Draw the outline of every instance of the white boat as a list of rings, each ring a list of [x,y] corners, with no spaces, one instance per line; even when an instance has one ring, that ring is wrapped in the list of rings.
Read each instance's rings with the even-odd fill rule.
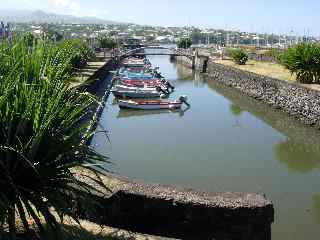
[[[172,110],[175,109],[179,109],[181,108],[183,103],[185,103],[188,107],[190,106],[187,102],[187,98],[186,96],[182,96],[177,100],[173,101],[163,100],[119,100],[119,107],[122,108],[126,108],[144,110],[155,110],[168,109]]]
[[[169,93],[167,88],[165,86],[161,85],[156,86],[152,86],[146,85],[148,84],[138,86],[134,85],[127,84],[123,83],[124,84],[119,84],[114,86],[112,90],[127,91],[133,91],[137,90],[142,91],[154,91],[163,92]]]
[[[132,98],[153,98],[166,97],[167,95],[168,94],[157,91],[150,91],[134,90],[119,90],[113,89],[111,91],[115,97],[120,98],[125,98],[123,99]]]
[[[140,88],[142,87],[133,87],[122,85],[117,85],[111,89],[111,91],[115,97],[120,98],[154,98],[165,97],[169,95],[171,93],[165,88],[160,87],[162,86],[157,86],[153,88],[146,87]]]

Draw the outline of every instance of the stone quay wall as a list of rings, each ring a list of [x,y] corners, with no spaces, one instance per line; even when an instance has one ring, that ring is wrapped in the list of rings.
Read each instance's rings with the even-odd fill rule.
[[[310,89],[295,83],[290,83],[280,80],[237,69],[210,61],[208,64],[208,73],[212,78],[213,81],[217,81],[233,88],[237,89],[244,94],[259,100],[275,108],[280,109],[307,125],[314,126],[320,129],[320,92],[315,90]]]

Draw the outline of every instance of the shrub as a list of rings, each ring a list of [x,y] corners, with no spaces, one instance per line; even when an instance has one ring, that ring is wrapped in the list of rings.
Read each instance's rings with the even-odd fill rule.
[[[36,224],[42,234],[44,230],[43,223],[55,232],[59,230],[59,218],[67,214],[75,219],[79,218],[71,208],[73,203],[88,204],[93,191],[99,191],[96,187],[86,184],[81,176],[81,172],[77,178],[71,169],[84,169],[95,176],[99,169],[98,163],[104,164],[106,159],[93,151],[85,142],[89,139],[93,132],[87,131],[89,123],[83,121],[89,109],[95,102],[93,97],[74,88],[70,88],[66,80],[69,76],[66,70],[70,64],[70,58],[61,59],[59,65],[52,64],[52,60],[63,50],[40,40],[31,47],[22,39],[9,43],[4,41],[0,42],[0,54],[2,58],[0,70],[0,130],[0,226],[9,226],[11,238],[15,239],[16,223],[17,216],[27,232],[30,230],[30,217]],[[101,181],[93,176],[93,181],[98,185],[103,186]],[[52,209],[59,215],[53,214]]]
[[[187,49],[191,47],[192,43],[192,42],[191,38],[180,38],[177,43],[178,48],[182,48]]]
[[[101,37],[98,39],[99,45],[101,48],[108,49],[112,49],[116,48],[117,44],[117,42],[112,38],[107,36],[105,37]]]
[[[281,64],[289,70],[293,74],[295,74],[298,82],[310,84],[313,83],[320,83],[320,45],[313,43],[301,43],[297,45],[286,50],[281,57]]]
[[[239,64],[240,65],[245,65],[248,60],[248,54],[242,49],[230,49],[229,48],[228,53],[235,63]]]
[[[58,44],[58,48],[62,49],[61,50],[62,56],[62,61],[66,58],[70,58],[69,62],[70,61],[72,68],[81,68],[85,66],[90,59],[94,57],[94,54],[92,50],[86,43],[81,40],[68,40],[61,42],[63,43]]]

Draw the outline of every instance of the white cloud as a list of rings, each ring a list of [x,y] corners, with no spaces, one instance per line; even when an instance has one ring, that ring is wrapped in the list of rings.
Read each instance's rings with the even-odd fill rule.
[[[56,7],[62,7],[67,6],[70,1],[71,0],[49,0],[48,2],[50,3],[48,4]]]
[[[104,9],[100,9],[96,7],[92,7],[88,8],[88,7],[82,4],[81,5],[79,0],[47,0],[49,10],[50,10],[57,13],[74,15],[77,16],[82,16],[99,17],[103,17],[107,15],[109,13]]]
[[[71,12],[71,14],[76,15],[81,15],[82,10],[80,4],[74,1],[71,1],[69,7],[69,8]]]
[[[52,9],[52,11],[59,13],[75,15],[79,15],[81,16],[84,11],[78,1],[74,0],[48,0],[48,5],[49,9]]]

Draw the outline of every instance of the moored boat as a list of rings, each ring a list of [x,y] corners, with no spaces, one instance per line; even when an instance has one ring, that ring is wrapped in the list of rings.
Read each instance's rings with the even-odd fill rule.
[[[144,85],[153,86],[157,86],[163,84],[164,84],[164,82],[160,80],[134,80],[130,79],[126,80],[124,79],[120,79],[120,81],[121,83],[135,85],[140,86]]]
[[[115,97],[120,98],[125,98],[123,99],[130,98],[153,98],[166,97],[170,94],[164,90],[160,89],[162,88],[157,88],[157,90],[142,90],[138,88],[137,88],[133,90],[119,90],[115,88],[111,90],[111,91]]]
[[[156,91],[165,93],[169,93],[168,89],[164,86],[160,85],[153,86],[141,85],[143,86],[138,86],[131,84],[118,84],[113,87],[112,90],[131,91],[146,91],[144,92],[152,91]]]
[[[121,78],[119,82],[125,85],[128,85],[140,87],[147,85],[145,86],[150,87],[163,86],[167,89],[171,89],[173,92],[174,88],[174,85],[173,87],[171,83],[164,79],[160,80],[161,79],[143,80],[145,79],[127,79]]]
[[[122,108],[126,108],[142,110],[146,110],[175,109],[180,109],[184,103],[188,106],[190,106],[187,102],[187,98],[186,96],[182,96],[177,100],[173,101],[163,100],[119,100],[119,107]]]

